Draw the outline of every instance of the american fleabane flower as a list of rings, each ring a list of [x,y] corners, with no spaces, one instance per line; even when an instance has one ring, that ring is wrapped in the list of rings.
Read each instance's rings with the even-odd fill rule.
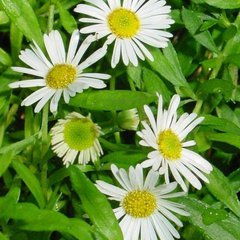
[[[155,170],[159,170],[159,174],[164,174],[166,183],[169,183],[169,170],[175,179],[180,185],[184,191],[188,191],[182,176],[188,180],[191,185],[200,190],[202,186],[198,178],[199,178],[208,183],[209,181],[203,173],[209,174],[212,169],[212,165],[201,156],[195,152],[186,148],[196,144],[194,140],[184,141],[188,134],[200,123],[204,120],[204,117],[197,118],[197,113],[190,113],[192,114],[184,113],[177,119],[177,111],[180,101],[179,95],[174,95],[171,100],[168,110],[163,109],[163,103],[162,96],[159,96],[157,116],[156,121],[150,108],[145,105],[144,108],[146,114],[149,120],[149,125],[146,121],[142,121],[144,129],[136,133],[143,139],[139,143],[144,146],[153,148],[154,150],[147,155],[149,159],[144,161],[142,164],[143,167],[151,167]]]
[[[84,27],[79,31],[82,33],[94,33],[97,39],[107,36],[106,44],[112,44],[115,40],[111,63],[113,69],[119,62],[120,58],[122,58],[124,64],[128,65],[130,61],[133,65],[138,66],[138,58],[145,61],[145,56],[153,62],[153,57],[149,51],[144,45],[145,44],[158,48],[163,48],[167,47],[168,42],[172,34],[164,30],[171,27],[169,26],[174,23],[170,16],[170,6],[166,6],[166,1],[162,0],[151,0],[147,1],[141,0],[124,0],[122,4],[120,0],[107,0],[107,2],[100,0],[84,0],[91,4],[80,4],[73,10],[76,12],[88,15],[88,18],[80,18],[81,22],[92,24],[90,26]]]
[[[42,87],[36,91],[22,101],[21,105],[26,106],[32,105],[34,103],[38,102],[34,111],[38,113],[51,98],[50,107],[51,112],[57,111],[58,103],[62,95],[66,103],[69,103],[70,98],[90,87],[100,89],[106,86],[102,80],[110,78],[110,76],[106,74],[96,73],[84,73],[85,69],[93,64],[103,57],[106,53],[106,46],[97,50],[90,56],[80,63],[84,54],[95,38],[91,35],[86,38],[78,48],[79,40],[79,31],[75,30],[71,37],[67,53],[67,55],[65,50],[62,38],[59,32],[55,30],[49,33],[49,35],[44,34],[44,42],[50,61],[35,42],[30,49],[22,50],[19,58],[30,67],[12,67],[17,72],[23,73],[35,76],[34,79],[18,81],[8,85],[12,88],[17,88]]]
[[[74,112],[67,115],[65,119],[59,119],[55,126],[51,130],[51,138],[52,150],[56,153],[59,158],[63,158],[63,164],[67,167],[74,163],[75,159],[77,159],[77,163],[85,165],[90,161],[94,162],[97,158],[103,154],[103,151],[99,142],[98,138],[101,134],[100,127],[92,121],[90,117],[85,117],[78,113]]]
[[[117,118],[117,120],[119,127],[123,129],[136,131],[140,121],[139,118],[138,112],[136,108],[133,109],[125,110],[118,113]]]
[[[175,238],[180,238],[180,235],[171,222],[173,222],[178,226],[182,227],[182,222],[173,214],[176,213],[186,216],[190,216],[187,212],[183,210],[184,206],[178,203],[173,202],[168,199],[182,196],[186,193],[182,192],[173,192],[177,186],[176,182],[160,185],[158,185],[159,174],[152,170],[149,171],[145,179],[144,178],[142,166],[138,164],[136,168],[130,167],[128,173],[123,169],[118,169],[114,164],[111,167],[112,172],[121,186],[121,188],[99,180],[96,184],[97,187],[100,191],[108,196],[110,200],[114,200],[119,202],[119,207],[113,210],[117,219],[121,219],[119,223],[125,240],[154,240],[158,239],[165,240],[172,240]]]

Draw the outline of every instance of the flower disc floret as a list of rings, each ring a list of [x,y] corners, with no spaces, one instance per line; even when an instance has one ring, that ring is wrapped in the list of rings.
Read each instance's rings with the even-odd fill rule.
[[[168,159],[171,160],[176,160],[180,158],[181,157],[182,145],[178,137],[171,129],[166,129],[168,130],[163,131],[159,134],[158,141],[159,150],[163,156],[163,157]]]
[[[132,217],[139,218],[149,217],[156,209],[157,205],[156,202],[156,198],[153,194],[148,191],[144,190],[140,191],[141,190],[134,190],[136,191],[129,192],[125,197],[122,204],[127,214],[131,215]]]
[[[93,146],[95,140],[97,136],[97,130],[94,123],[89,119],[87,118],[84,118],[80,119],[73,119],[65,124],[64,129],[64,139],[65,141],[71,149],[74,149],[80,151],[88,148],[92,146]]]
[[[74,66],[67,64],[57,64],[52,68],[50,69],[46,77],[46,83],[50,88],[57,89],[62,89],[67,87],[67,86],[75,81],[77,74],[76,66],[75,68]]]
[[[109,14],[107,18],[109,27],[113,34],[120,38],[130,38],[136,35],[140,27],[140,21],[136,14],[128,9],[120,8],[113,11]]]

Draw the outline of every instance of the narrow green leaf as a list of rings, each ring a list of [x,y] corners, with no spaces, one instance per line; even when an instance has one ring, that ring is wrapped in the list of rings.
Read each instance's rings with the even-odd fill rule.
[[[136,66],[138,67],[131,65],[133,64],[131,64],[127,66],[127,71],[128,77],[132,79],[134,82],[136,86],[136,87],[140,89],[141,88],[142,74],[142,66],[140,65]]]
[[[226,143],[236,147],[240,149],[240,136],[233,133],[210,133],[212,134],[208,134],[207,137],[209,140],[214,141]]]
[[[14,153],[17,154],[22,151],[28,146],[31,144],[35,144],[34,143],[36,140],[37,135],[35,135],[20,141],[4,147],[0,148],[0,154],[3,154],[10,151],[16,152]]]
[[[5,12],[4,11],[0,11],[0,25],[4,25],[9,23],[9,19]]]
[[[97,190],[97,189],[91,181],[75,166],[72,166],[69,168],[70,172],[71,181],[75,190],[82,202],[84,208],[89,217],[93,223],[97,226],[99,231],[109,239],[114,240],[119,240],[123,239],[122,234],[117,221],[110,205],[105,196]]]
[[[240,0],[202,0],[206,3],[212,6],[223,9],[231,9],[240,8]]]
[[[62,24],[64,28],[68,33],[72,33],[76,28],[77,30],[77,24],[74,18],[68,11],[68,10],[63,7],[60,1],[56,0],[57,1],[54,1],[59,11],[60,19]]]
[[[201,84],[198,89],[197,93],[200,97],[205,98],[210,94],[221,94],[226,98],[224,99],[228,100],[231,98],[234,88],[234,87],[231,81],[220,79],[211,79]]]
[[[43,42],[42,35],[38,22],[37,18],[31,6],[27,0],[0,0],[0,6],[5,12],[11,20],[18,28],[29,40],[33,40],[37,43],[42,47],[43,46]]]
[[[11,50],[12,56],[14,63],[17,59],[18,61],[18,56],[21,50],[23,36],[22,32],[20,32],[15,24],[11,24],[10,29],[10,34]]]
[[[142,152],[134,153],[136,152],[119,151],[115,151],[115,152],[108,154],[101,158],[101,161],[104,162],[106,161],[107,162],[116,164],[118,167],[129,168],[129,166],[134,165],[147,159],[147,153]]]
[[[7,152],[2,155],[0,155],[0,178],[5,171],[6,171],[12,160],[14,156],[15,155],[13,151],[11,151],[11,150]]]
[[[12,163],[12,164],[14,168],[17,173],[27,186],[35,198],[40,208],[43,208],[45,205],[45,199],[39,182],[35,175],[22,163],[20,161],[14,160]]]
[[[164,101],[169,102],[171,97],[170,91],[169,90],[166,86],[162,79],[154,72],[146,68],[144,68],[143,71],[143,79],[147,92],[154,94],[156,94],[156,92],[162,95],[164,100]]]
[[[195,98],[195,95],[191,89],[185,78],[183,73],[175,50],[171,43],[168,43],[168,47],[163,49],[163,53],[158,49],[152,49],[152,51],[151,52],[155,60],[152,63],[149,59],[148,61],[151,67],[168,81],[172,83],[175,87],[180,87],[184,88],[187,93],[190,97]]]
[[[0,219],[2,219],[6,222],[8,222],[9,218],[8,213],[8,206],[16,204],[19,200],[20,195],[21,191],[21,181],[19,178],[15,178],[13,181],[13,182],[9,191],[6,195],[6,196],[0,198],[0,210],[1,208],[0,215]]]
[[[216,130],[222,131],[224,132],[236,134],[240,135],[240,129],[237,125],[230,121],[226,119],[220,118],[210,115],[206,115],[203,117],[205,117],[204,121],[200,124],[210,126],[212,128]]]
[[[79,240],[92,240],[91,233],[90,234],[91,229],[89,225],[83,221],[79,219],[73,218],[68,218],[61,213],[50,210],[44,210],[38,209],[35,205],[28,203],[21,204],[17,204],[9,206],[7,210],[7,215],[11,218],[19,221],[17,225],[19,229],[30,231],[38,231],[36,232],[45,231],[60,231],[68,233],[75,237]]]
[[[101,91],[87,92],[78,94],[77,96],[71,99],[69,104],[73,106],[80,107],[92,110],[126,110],[128,109],[140,107],[144,105],[144,104],[148,104],[152,102],[156,99],[156,95],[152,95],[148,93],[140,92],[134,92],[126,90],[119,90],[111,91],[107,90],[103,90]]]
[[[7,52],[5,52],[1,47],[0,49],[0,64],[4,65],[5,66],[11,66],[12,62],[11,58]]]
[[[197,12],[183,8],[182,11],[182,17],[185,25],[187,29],[190,33],[195,39],[195,40],[208,49],[216,53],[218,53],[219,52],[217,48],[209,31],[198,32],[202,24],[203,23],[201,19],[197,14]]]
[[[238,169],[231,173],[228,177],[229,180],[232,186],[232,187],[235,191],[237,194],[240,190],[240,168],[238,168]]]
[[[209,180],[209,184],[206,184],[206,186],[211,193],[219,200],[232,210],[236,215],[240,217],[240,204],[234,190],[231,185],[227,177],[225,177],[223,173],[215,167],[214,167],[213,171],[207,176]]]
[[[240,223],[238,219],[221,210],[221,214],[219,218],[215,215],[215,221],[209,222],[205,225],[203,221],[209,220],[205,219],[207,218],[206,213],[210,213],[208,214],[211,215],[210,212],[215,213],[215,209],[208,205],[198,200],[191,198],[187,198],[187,197],[181,199],[181,203],[185,204],[186,210],[192,215],[186,219],[195,226],[203,233],[206,238],[207,239],[214,240],[218,239],[225,240],[236,240],[240,239],[240,230],[239,225]],[[223,214],[225,215],[223,219]],[[228,215],[227,219],[226,215]]]
[[[9,240],[9,238],[7,236],[0,232],[0,240]]]
[[[235,65],[240,68],[240,63],[239,58],[240,60],[240,54],[230,54],[232,55],[227,56],[225,60],[225,62],[234,64]]]

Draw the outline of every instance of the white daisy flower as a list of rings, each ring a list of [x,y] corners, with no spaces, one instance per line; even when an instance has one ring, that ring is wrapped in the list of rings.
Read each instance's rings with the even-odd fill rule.
[[[120,201],[120,206],[113,210],[117,219],[121,219],[119,223],[125,240],[157,240],[158,238],[162,240],[172,240],[175,238],[180,238],[180,235],[170,221],[174,222],[178,226],[183,226],[182,222],[171,212],[186,216],[190,216],[187,212],[183,210],[184,206],[178,203],[173,202],[167,199],[183,196],[185,192],[179,192],[171,193],[177,186],[176,182],[161,185],[157,185],[159,174],[151,169],[148,173],[145,180],[144,179],[142,166],[138,164],[136,168],[130,167],[128,173],[123,169],[118,169],[114,164],[111,167],[112,172],[122,188],[117,187],[108,183],[98,180],[96,186],[100,191],[108,196],[110,200]]]
[[[34,79],[20,81],[9,84],[10,88],[17,88],[42,87],[23,100],[21,106],[29,106],[38,101],[34,111],[38,113],[51,98],[50,107],[51,112],[57,111],[58,103],[62,95],[63,95],[65,103],[69,103],[70,98],[90,87],[100,89],[106,86],[104,82],[99,79],[108,79],[111,77],[107,74],[93,73],[84,73],[85,69],[99,60],[106,54],[106,47],[97,50],[92,55],[82,62],[80,62],[85,52],[93,41],[95,36],[88,36],[78,48],[79,38],[79,31],[75,30],[72,35],[69,45],[67,55],[66,53],[61,35],[58,31],[53,31],[48,35],[44,33],[44,41],[46,49],[50,59],[49,61],[36,43],[31,48],[21,52],[19,58],[30,67],[13,67],[13,70],[18,72],[36,76]]]
[[[143,139],[139,143],[144,146],[153,148],[154,150],[147,155],[149,159],[144,161],[142,164],[143,167],[151,167],[155,170],[159,170],[159,174],[164,174],[166,183],[169,183],[169,169],[173,176],[180,185],[184,191],[187,191],[187,187],[183,180],[182,175],[197,189],[201,189],[202,185],[198,178],[199,178],[208,183],[209,182],[205,175],[202,172],[209,174],[211,172],[212,168],[211,164],[198,154],[186,148],[194,145],[197,143],[193,140],[187,141],[183,141],[187,136],[198,124],[204,120],[204,117],[197,118],[197,113],[192,113],[190,114],[186,113],[182,114],[177,120],[177,109],[180,102],[180,98],[178,95],[174,95],[171,100],[168,110],[164,110],[162,96],[159,96],[157,119],[155,120],[151,109],[145,105],[144,108],[146,114],[149,120],[150,125],[144,121],[142,122],[144,129],[136,133]]]
[[[52,146],[52,150],[56,153],[58,157],[63,158],[63,164],[67,167],[72,164],[78,157],[78,163],[85,165],[90,161],[94,161],[104,153],[99,142],[98,138],[101,133],[100,128],[97,124],[93,123],[90,117],[85,117],[78,113],[74,112],[68,115],[65,119],[60,119],[51,130],[51,135],[52,139],[51,142]]]
[[[122,4],[120,0],[107,0],[107,4],[104,0],[84,0],[91,4],[80,4],[73,10],[76,12],[88,15],[88,18],[80,18],[80,22],[89,23],[92,25],[83,28],[79,31],[82,33],[95,33],[97,40],[108,35],[106,44],[112,44],[115,40],[111,64],[113,68],[116,66],[121,58],[126,66],[130,62],[137,67],[138,63],[138,58],[145,61],[145,56],[153,62],[153,57],[144,45],[147,44],[154,47],[161,48],[167,47],[167,43],[172,35],[171,33],[165,31],[165,29],[170,28],[170,25],[174,23],[170,16],[170,6],[165,6],[166,1],[162,0],[151,0],[147,1],[141,0],[123,0]]]

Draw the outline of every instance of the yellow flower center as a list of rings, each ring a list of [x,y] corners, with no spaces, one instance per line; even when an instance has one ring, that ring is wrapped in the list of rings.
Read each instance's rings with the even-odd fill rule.
[[[160,133],[158,138],[158,142],[159,150],[163,156],[165,158],[169,160],[176,160],[180,158],[181,156],[182,149],[182,145],[177,135],[170,129],[169,129]]]
[[[90,119],[86,118],[83,118],[79,119],[73,119],[65,124],[64,127],[64,142],[72,149],[79,151],[92,147],[94,144],[94,142],[98,135],[98,130],[97,130],[95,125]]]
[[[138,218],[142,218],[149,217],[155,210],[157,206],[156,199],[156,197],[151,193],[145,190],[137,190],[130,192],[125,196],[123,200],[122,205],[125,210],[127,214],[131,215],[133,217]]]
[[[51,68],[47,74],[46,79],[46,83],[50,88],[57,89],[61,89],[65,88],[70,84],[76,79],[77,72],[75,67],[69,64],[57,64],[52,68]]]
[[[138,17],[135,13],[130,10],[122,8],[118,8],[111,12],[108,16],[108,23],[109,27],[113,34],[120,38],[130,38],[134,36],[138,31],[140,27],[140,21]]]

